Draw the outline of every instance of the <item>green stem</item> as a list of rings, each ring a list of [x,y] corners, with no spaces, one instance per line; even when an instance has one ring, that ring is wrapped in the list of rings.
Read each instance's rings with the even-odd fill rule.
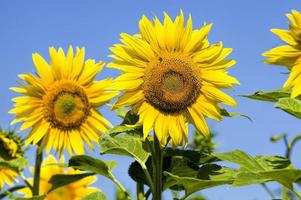
[[[145,199],[147,200],[149,197],[151,193],[151,189],[148,189],[146,193],[145,194]]]
[[[281,193],[281,199],[284,200],[288,200],[288,195],[286,187],[282,186]]]
[[[13,192],[21,189],[26,188],[26,186],[25,185],[21,185],[19,186],[15,186],[11,188],[9,188],[9,189],[4,191],[4,192],[0,194],[0,199],[3,199],[4,198]]]
[[[156,134],[154,134],[153,151],[152,159],[153,171],[153,181],[154,185],[153,192],[153,200],[161,200],[162,198],[162,191],[163,187],[162,182],[162,176],[163,160],[163,156],[162,151],[159,140],[158,139],[156,136]]]
[[[301,194],[294,189],[290,190],[299,198],[297,199],[301,199]]]
[[[40,150],[40,146],[39,145],[36,151],[35,166],[34,172],[34,176],[32,192],[33,196],[35,196],[39,195],[40,176],[41,166],[43,158],[43,153],[41,149]]]
[[[289,142],[288,142],[286,134],[283,139],[284,139],[284,142],[286,146],[286,158],[290,159],[292,154],[292,150],[297,141],[301,139],[301,134],[294,136],[294,138]],[[288,198],[288,189],[284,186],[282,186],[281,195],[281,196],[283,200],[287,200]],[[300,199],[301,199],[301,194],[300,194],[294,189],[290,190]]]
[[[137,200],[144,200],[145,199],[144,196],[144,184],[140,182],[138,182],[136,183],[136,187],[137,195],[136,193],[137,197]]]
[[[124,193],[129,197],[129,195],[124,187],[115,177],[111,172],[110,175],[112,181],[113,181],[118,188],[118,189]]]
[[[33,187],[28,181],[24,175],[25,174],[21,173],[20,176],[21,177],[23,181],[26,185],[31,191],[33,194]]]
[[[276,198],[272,191],[271,191],[265,183],[260,184],[262,185],[262,186],[270,196],[273,200],[274,199]]]
[[[286,156],[289,160],[291,158],[292,150],[297,141],[301,139],[301,135],[296,135],[287,146],[287,149]]]

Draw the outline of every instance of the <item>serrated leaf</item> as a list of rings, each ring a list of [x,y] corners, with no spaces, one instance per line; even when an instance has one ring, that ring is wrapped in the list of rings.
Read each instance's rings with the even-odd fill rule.
[[[104,193],[102,192],[96,192],[92,193],[82,198],[82,200],[107,200],[107,199]]]
[[[206,164],[200,167],[188,161],[184,161],[180,158],[174,158],[172,168],[169,172],[165,171],[164,174],[168,176],[166,184],[164,186],[165,189],[177,186],[184,187],[187,196],[197,191],[208,188],[226,184],[232,184],[235,179],[236,175],[236,171],[230,168],[224,167],[214,164]]]
[[[142,140],[140,137],[129,135],[119,135],[114,137],[110,137],[112,136],[106,134],[101,136],[99,142],[101,149],[101,154],[113,154],[132,157],[133,158],[138,162],[141,163],[145,163],[148,158],[150,154],[144,148]]]
[[[235,151],[227,153],[219,154],[215,154],[215,156],[224,161],[232,162],[238,164],[240,167],[238,171],[237,177],[233,183],[233,185],[238,186],[261,183],[271,181],[276,181],[280,183],[286,187],[292,190],[292,183],[297,181],[301,176],[301,170],[298,170],[293,167],[288,159],[282,157],[262,156],[258,156],[254,158],[246,153],[239,150],[235,150]]]
[[[289,91],[279,90],[274,90],[272,91],[268,91],[266,92],[262,91],[258,91],[251,95],[240,95],[247,98],[249,98],[264,101],[273,102],[277,102],[279,99],[291,96]]]
[[[52,176],[48,182],[53,185],[49,192],[54,190],[60,187],[64,186],[82,179],[96,174],[94,173],[85,173],[81,174],[59,174]]]
[[[280,109],[300,119],[301,119],[301,101],[297,99],[291,98],[281,98],[275,105],[275,107]]]
[[[69,167],[71,167],[82,170],[87,171],[93,172],[97,174],[99,174],[106,177],[110,179],[112,178],[112,174],[111,172],[114,167],[116,167],[117,163],[116,161],[104,161],[96,159],[86,155],[77,155],[79,156],[74,156],[70,158],[69,163]]]
[[[222,116],[229,117],[243,117],[247,119],[252,122],[254,120],[250,119],[252,118],[242,113],[234,112],[228,112],[226,109],[222,108],[220,110]]]

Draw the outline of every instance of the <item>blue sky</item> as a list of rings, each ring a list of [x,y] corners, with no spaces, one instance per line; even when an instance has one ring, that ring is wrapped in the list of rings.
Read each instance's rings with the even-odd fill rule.
[[[143,14],[151,17],[154,13],[162,19],[162,12],[166,10],[173,18],[182,8],[186,15],[192,14],[194,27],[198,28],[205,22],[214,24],[209,39],[212,43],[223,41],[225,47],[234,48],[231,57],[238,62],[229,72],[239,79],[241,83],[235,90],[229,92],[235,97],[239,104],[238,108],[228,108],[232,111],[243,112],[253,118],[253,122],[240,118],[225,119],[222,123],[208,121],[212,128],[219,133],[216,139],[219,152],[241,149],[253,155],[283,155],[284,147],[282,143],[273,144],[268,141],[271,135],[285,132],[290,136],[300,133],[301,127],[300,121],[279,110],[275,109],[272,104],[237,97],[241,94],[249,94],[259,90],[270,90],[280,88],[286,79],[285,68],[263,64],[261,53],[283,43],[268,30],[272,28],[287,28],[288,19],[284,15],[294,9],[301,10],[301,5],[299,1],[283,1],[267,0],[263,1],[239,0],[182,1],[178,0],[154,1],[115,0],[107,1],[47,1],[3,0],[0,3],[0,59],[0,100],[0,125],[4,128],[8,128],[13,116],[7,113],[12,106],[11,98],[17,95],[7,89],[16,85],[17,74],[35,71],[30,55],[36,51],[48,60],[48,46],[62,47],[66,50],[69,45],[86,47],[86,58],[92,58],[109,62],[108,56],[110,52],[108,48],[119,41],[119,33],[124,32],[133,34],[138,32],[138,22]],[[201,192],[211,200],[239,200],[270,199],[264,191],[258,184],[246,187],[236,187],[224,186],[206,190]],[[123,184],[134,192],[134,182],[127,178],[127,166],[132,160],[123,157],[105,156],[104,159],[118,159],[119,165],[114,172]],[[108,199],[113,199],[114,188],[111,182],[100,176],[96,185],[108,194]],[[113,124],[117,124],[121,121],[107,108],[100,109],[105,116],[111,120]],[[119,72],[106,69],[97,78],[116,76]],[[301,162],[293,159],[294,164],[300,168]],[[170,200],[170,192],[165,192],[165,198]],[[26,154],[32,157],[33,150]],[[275,188],[275,184],[269,184],[270,188]],[[300,143],[295,149],[301,148]],[[90,155],[98,156],[96,152]],[[293,156],[297,158],[295,150]],[[25,137],[25,133],[20,134]]]

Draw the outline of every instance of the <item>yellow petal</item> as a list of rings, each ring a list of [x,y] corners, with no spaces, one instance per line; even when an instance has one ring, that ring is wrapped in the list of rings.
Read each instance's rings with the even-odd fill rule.
[[[204,95],[205,95],[211,99],[216,100],[228,105],[233,106],[237,106],[237,104],[233,98],[214,87],[206,85],[203,85],[201,89]]]
[[[190,106],[192,107],[188,107],[188,112],[189,110],[190,117],[189,117],[191,121],[199,132],[203,134],[204,136],[208,137],[210,136],[210,132],[204,117],[200,112],[198,112],[194,106]]]
[[[53,77],[52,72],[48,64],[39,54],[35,53],[32,56],[33,61],[37,72],[45,84],[49,85],[53,82],[54,78]]]

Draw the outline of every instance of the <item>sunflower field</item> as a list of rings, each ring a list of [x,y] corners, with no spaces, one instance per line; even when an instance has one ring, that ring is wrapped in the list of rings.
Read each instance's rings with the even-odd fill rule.
[[[0,4],[0,41],[2,45],[0,64],[1,93],[0,142],[0,199],[25,200],[236,200],[270,199],[301,200],[301,131],[301,1],[280,2],[269,0],[190,1],[170,0],[139,1],[135,0],[89,1],[48,1],[2,0]]]

